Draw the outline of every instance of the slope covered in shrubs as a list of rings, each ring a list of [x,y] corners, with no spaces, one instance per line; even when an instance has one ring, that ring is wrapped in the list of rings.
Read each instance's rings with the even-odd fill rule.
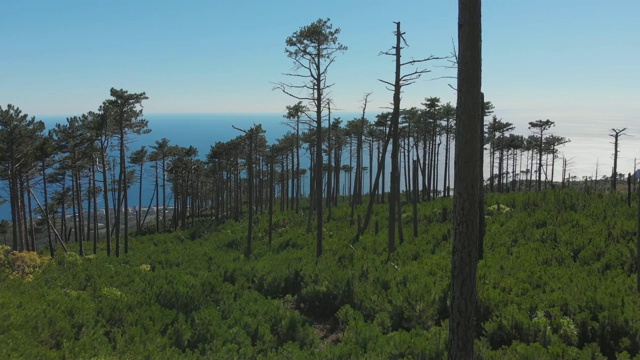
[[[380,231],[376,236],[372,228],[357,240],[354,227],[349,226],[349,207],[334,208],[334,220],[325,224],[325,254],[316,261],[314,234],[306,234],[306,214],[275,213],[273,244],[268,244],[266,214],[256,220],[254,251],[250,260],[243,258],[247,223],[203,224],[177,233],[134,237],[129,255],[120,257],[66,255],[50,260],[2,251],[0,291],[0,358],[317,358],[321,359],[386,358],[445,359],[446,353],[452,225],[452,200],[442,199],[419,205],[420,237],[413,238],[410,231],[411,207],[405,207],[405,241],[390,258],[386,253],[385,205],[374,208]],[[482,359],[607,359],[640,357],[640,298],[636,291],[636,210],[616,195],[597,195],[567,191],[524,194],[488,195],[487,228],[484,260],[480,261],[478,277],[479,294],[476,350]],[[16,276],[16,261],[33,264],[19,268],[25,276]]]

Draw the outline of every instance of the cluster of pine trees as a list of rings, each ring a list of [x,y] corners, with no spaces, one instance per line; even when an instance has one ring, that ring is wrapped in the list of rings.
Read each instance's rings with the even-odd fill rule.
[[[13,249],[34,251],[37,225],[49,232],[48,241],[95,242],[100,237],[107,239],[107,252],[111,254],[111,238],[115,243],[115,254],[120,255],[120,238],[124,238],[124,251],[127,251],[129,221],[124,221],[131,198],[136,196],[139,210],[135,215],[135,230],[142,231],[145,224],[157,232],[187,225],[188,219],[210,216],[216,220],[239,219],[247,202],[251,201],[250,211],[266,212],[274,204],[282,210],[301,211],[300,198],[306,198],[313,186],[307,179],[314,176],[315,129],[308,119],[308,109],[301,100],[285,109],[285,124],[292,129],[273,144],[268,144],[262,126],[256,125],[230,140],[216,142],[204,159],[199,158],[197,148],[170,145],[170,139],[159,139],[149,150],[145,147],[130,151],[127,145],[135,134],[149,133],[148,122],[142,118],[141,104],[146,96],[112,88],[112,98],[105,101],[98,111],[72,117],[47,132],[43,122],[22,113],[19,108],[9,105],[1,113],[2,179],[7,181],[11,202]],[[322,171],[323,203],[331,220],[331,210],[343,198],[352,208],[350,221],[355,222],[355,208],[363,203],[363,195],[372,194],[373,203],[385,202],[388,176],[381,175],[389,173],[387,147],[390,141],[391,112],[379,113],[372,122],[366,118],[367,95],[363,101],[362,116],[345,122],[340,117],[329,117],[322,129],[326,135],[321,145],[324,162]],[[455,107],[449,103],[442,104],[439,97],[428,97],[421,108],[414,107],[400,111],[398,153],[402,184],[406,202],[425,201],[451,194],[451,154],[455,138]],[[531,190],[533,174],[538,173],[538,187],[553,183],[553,174],[559,146],[567,142],[563,137],[545,134],[553,122],[539,120],[530,124],[537,133],[526,137],[513,134],[514,125],[494,117],[487,124],[485,139],[490,171],[487,185],[489,191]],[[137,180],[142,190],[146,163],[152,163],[154,190],[151,198],[143,198],[141,194],[128,194],[129,187]],[[174,218],[163,216],[166,210],[150,214],[145,208],[167,209],[167,187],[173,196]],[[485,102],[485,115],[493,114],[493,104]],[[112,231],[100,231],[103,226]]]
[[[112,238],[115,245],[115,254],[120,255],[122,238],[126,254],[129,245],[127,211],[129,205],[128,186],[133,178],[128,169],[128,162],[136,162],[135,153],[127,159],[127,144],[133,136],[149,132],[147,120],[142,119],[142,102],[148,98],[144,93],[135,93],[111,88],[110,97],[103,102],[98,111],[67,118],[66,123],[56,125],[45,134],[45,124],[22,112],[19,108],[12,105],[0,109],[0,177],[8,183],[11,220],[12,248],[16,250],[36,250],[36,222],[44,222],[43,227],[47,233],[50,252],[54,257],[54,247],[52,241],[54,237],[66,250],[65,243],[71,236],[80,244],[80,253],[84,254],[84,242],[93,238],[94,253],[99,230],[98,215],[98,203],[102,201],[104,209],[104,236],[106,240],[108,254],[112,253]],[[41,185],[41,197],[34,191],[35,185]],[[56,214],[60,215],[58,223]]]

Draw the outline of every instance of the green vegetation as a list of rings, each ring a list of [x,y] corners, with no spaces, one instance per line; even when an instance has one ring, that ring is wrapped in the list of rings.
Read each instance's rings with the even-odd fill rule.
[[[381,225],[377,236],[372,229],[356,239],[356,227],[349,225],[349,207],[344,204],[334,209],[333,220],[324,224],[325,255],[316,260],[314,235],[306,232],[306,204],[301,204],[302,213],[275,212],[272,247],[268,247],[268,215],[257,215],[251,258],[245,259],[246,223],[230,221],[217,227],[204,222],[182,232],[134,237],[130,243],[130,254],[120,258],[100,255],[81,257],[71,253],[51,259],[2,248],[0,261],[0,358],[94,358],[98,359],[191,358],[317,358],[321,359],[388,358],[445,359],[448,329],[452,223],[452,199],[439,199],[419,204],[420,238],[408,237],[389,258],[386,245],[386,207],[375,205],[373,221]],[[566,190],[537,193],[487,194],[487,226],[484,259],[479,263],[476,354],[483,359],[640,359],[640,299],[636,292],[636,212],[617,194],[590,194]],[[404,206],[402,219],[408,225],[411,220],[410,206]]]

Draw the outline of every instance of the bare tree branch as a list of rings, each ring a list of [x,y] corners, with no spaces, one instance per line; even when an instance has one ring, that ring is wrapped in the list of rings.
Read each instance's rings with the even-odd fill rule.
[[[394,84],[388,81],[380,79],[378,79],[379,81],[392,87],[394,86]],[[391,91],[393,90],[391,89],[390,89]]]
[[[431,61],[438,60],[443,60],[451,58],[449,57],[439,57],[431,55],[429,57],[421,59],[413,59],[409,61],[400,64],[402,65],[400,66],[411,65],[418,63]]]

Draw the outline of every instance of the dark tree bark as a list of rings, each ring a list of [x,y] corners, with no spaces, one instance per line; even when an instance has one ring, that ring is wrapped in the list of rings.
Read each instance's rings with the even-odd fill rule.
[[[483,122],[481,111],[483,106],[481,96],[481,0],[459,0],[458,41],[457,115],[458,126],[456,133],[457,143],[465,146],[456,146],[455,153],[454,196],[454,239],[452,255],[451,302],[449,333],[449,359],[469,360],[474,358],[473,348],[477,291],[476,280],[477,273],[479,225],[480,179],[482,172],[479,161],[480,141]]]
[[[331,132],[332,122],[330,100],[327,106],[328,110],[328,115],[327,138],[327,177],[326,200],[327,211],[328,213],[326,222],[330,222],[332,219],[332,202],[333,204],[331,193],[332,195],[332,159],[331,155],[332,151],[332,136]]]
[[[388,242],[388,253],[391,254],[396,251],[396,243],[395,239],[396,231],[396,224],[401,227],[401,212],[399,211],[400,195],[399,158],[399,129],[401,78],[401,48],[402,34],[400,26],[400,22],[396,22],[396,43],[394,48],[395,52],[395,80],[393,86],[393,109],[391,117],[391,137],[392,141],[391,158],[391,177],[390,181],[391,187],[389,197],[389,219]]]

